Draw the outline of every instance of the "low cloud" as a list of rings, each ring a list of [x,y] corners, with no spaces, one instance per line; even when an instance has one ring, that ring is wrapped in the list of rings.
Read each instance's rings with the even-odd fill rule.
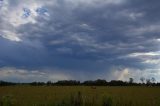
[[[160,73],[160,69],[148,69],[142,70],[134,68],[127,68],[119,67],[117,68],[113,68],[111,71],[110,75],[112,79],[125,81],[129,81],[129,78],[133,78],[135,82],[140,82],[140,78],[143,77],[147,79],[151,79],[153,76],[158,82],[160,79],[159,77]]]
[[[1,78],[0,80],[12,81],[23,82],[41,81],[45,81],[43,82],[50,81],[66,80],[72,79],[70,78],[72,77],[68,75],[63,73],[57,72],[51,72],[44,70],[38,71],[40,70],[33,70],[19,69],[8,67],[3,67],[5,68],[0,68],[0,78]]]

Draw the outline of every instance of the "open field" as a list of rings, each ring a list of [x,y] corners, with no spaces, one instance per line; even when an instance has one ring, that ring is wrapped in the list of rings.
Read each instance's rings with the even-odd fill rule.
[[[80,86],[7,86],[5,87],[0,87],[0,105],[3,106],[54,106],[160,106],[160,88],[158,87],[106,87],[100,87]]]

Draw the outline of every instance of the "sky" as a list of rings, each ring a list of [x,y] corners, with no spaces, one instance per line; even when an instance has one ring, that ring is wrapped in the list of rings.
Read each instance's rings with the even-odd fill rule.
[[[81,80],[79,81],[89,80],[104,79],[108,81],[113,80],[119,80],[128,81],[129,78],[134,78],[134,81],[138,82],[141,77],[145,77],[146,79],[154,77],[156,81],[160,81],[160,4],[160,0],[0,0],[0,80],[19,82],[46,81],[71,80]]]

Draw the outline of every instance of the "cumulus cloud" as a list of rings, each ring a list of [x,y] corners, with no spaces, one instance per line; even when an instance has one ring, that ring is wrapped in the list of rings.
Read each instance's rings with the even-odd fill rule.
[[[153,77],[158,81],[159,81],[160,69],[150,69],[142,70],[134,68],[128,68],[118,67],[120,68],[115,69],[117,68],[112,69],[111,73],[110,75],[112,79],[127,81],[129,81],[129,78],[133,78],[135,82],[140,82],[140,78],[143,77],[147,79],[149,79]]]
[[[22,40],[16,35],[19,35],[13,32],[8,31],[10,30],[4,30],[2,31],[0,36],[6,39],[13,41],[20,42]]]
[[[43,7],[44,3],[42,5],[42,2],[37,2],[25,1],[25,4],[24,1],[19,1],[19,0],[12,2],[9,0],[4,0],[2,3],[0,10],[0,16],[1,14],[0,20],[2,21],[1,24],[0,36],[9,40],[18,42],[22,40],[19,35],[21,34],[17,33],[17,29],[22,25],[30,23],[33,24],[37,23],[36,22],[36,18],[38,14],[36,13],[36,9],[42,7]],[[30,10],[31,12],[30,16],[26,18],[24,18],[22,17],[25,11],[24,12],[24,8],[26,8]]]

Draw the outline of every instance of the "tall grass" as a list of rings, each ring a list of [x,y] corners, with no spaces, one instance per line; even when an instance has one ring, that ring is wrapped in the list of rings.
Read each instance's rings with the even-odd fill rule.
[[[113,101],[111,97],[104,96],[103,99],[102,106],[113,106]]]
[[[96,87],[96,89],[92,89],[92,87],[80,86],[60,86],[56,87],[56,86],[52,87],[48,87],[46,86],[42,87],[24,86],[13,86],[15,87],[9,86],[11,87],[0,87],[0,106],[160,106],[160,88],[158,87]]]
[[[68,98],[62,100],[61,102],[57,103],[41,104],[32,104],[32,106],[98,106],[94,103],[96,102],[96,98],[95,100],[94,97],[89,100],[86,99],[85,96],[84,97],[80,91],[78,92],[77,93],[73,95],[74,94],[71,94],[69,100],[68,99]],[[0,101],[0,106],[16,106],[14,103],[13,98],[12,96],[3,96]],[[105,96],[104,96],[103,100],[101,104],[103,105],[101,106],[113,106],[112,102],[112,98]],[[22,104],[21,106],[23,106]]]
[[[13,106],[14,104],[14,100],[13,102],[12,96],[8,95],[9,96],[3,96],[0,100],[0,106]]]

